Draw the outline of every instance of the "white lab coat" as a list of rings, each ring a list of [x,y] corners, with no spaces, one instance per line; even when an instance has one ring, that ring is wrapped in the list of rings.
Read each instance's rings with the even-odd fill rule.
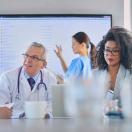
[[[109,81],[109,76],[107,70],[101,70],[103,71],[95,70],[94,73],[96,75],[96,79],[98,79],[103,82],[104,85],[106,90],[106,99],[109,100],[113,100],[117,99],[119,101],[118,103],[120,107],[121,105],[121,96],[120,98],[121,91],[123,87],[122,85],[124,81],[124,80],[128,80],[128,83],[132,84],[132,76],[128,70],[123,67],[125,66],[121,65],[120,65],[117,75],[115,85],[114,90],[113,92],[109,92],[108,87],[107,88]],[[100,77],[102,76],[103,78]],[[100,76],[97,76],[98,75]]]
[[[51,101],[51,94],[50,89],[52,84],[53,85],[57,83],[56,77],[47,70],[45,69],[42,70],[43,80],[47,87],[47,92],[46,92],[44,87],[39,88],[39,90],[37,90],[37,86],[40,81],[40,75],[36,82],[34,87],[32,91],[31,90],[30,86],[27,80],[24,75],[23,68],[20,76],[20,85],[19,99],[17,98],[18,94],[18,89],[17,84],[18,78],[18,74],[20,70],[20,68],[17,68],[2,74],[0,77],[0,105],[11,103],[14,103],[13,109],[13,113],[12,118],[18,118],[20,114],[22,114],[24,111],[24,102],[30,100],[34,101],[43,100],[47,101],[48,105],[48,107],[47,112],[50,113],[52,112]]]

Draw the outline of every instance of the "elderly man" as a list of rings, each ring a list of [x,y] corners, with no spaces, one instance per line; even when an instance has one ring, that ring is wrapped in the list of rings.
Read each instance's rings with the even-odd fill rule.
[[[23,114],[24,116],[24,105],[25,101],[46,101],[48,106],[46,115],[51,115],[52,110],[51,105],[51,98],[50,89],[51,85],[57,84],[56,77],[46,70],[46,63],[47,65],[46,58],[46,51],[45,47],[41,44],[36,42],[33,42],[29,47],[25,53],[23,54],[24,58],[24,61],[22,66],[16,69],[11,70],[4,73],[0,76],[0,105],[3,107],[0,107],[0,118],[20,118]],[[13,105],[13,106],[10,105],[14,104]]]

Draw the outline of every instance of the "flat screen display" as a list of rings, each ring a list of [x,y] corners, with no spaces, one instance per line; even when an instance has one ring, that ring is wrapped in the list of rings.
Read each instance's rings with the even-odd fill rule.
[[[0,74],[5,71],[22,65],[23,61],[23,58],[22,53],[25,53],[25,51],[29,45],[33,42],[38,42],[44,44],[48,52],[47,59],[48,64],[47,67],[51,71],[56,74],[60,74],[64,75],[61,65],[59,61],[59,60],[54,52],[56,45],[61,45],[63,50],[63,55],[66,61],[67,65],[69,65],[71,61],[76,55],[73,54],[72,49],[72,35],[73,35],[78,32],[82,31],[87,33],[91,40],[96,46],[98,43],[110,28],[111,28],[112,24],[112,15],[80,15],[82,14],[76,15],[60,15],[56,14],[58,15],[0,15]]]

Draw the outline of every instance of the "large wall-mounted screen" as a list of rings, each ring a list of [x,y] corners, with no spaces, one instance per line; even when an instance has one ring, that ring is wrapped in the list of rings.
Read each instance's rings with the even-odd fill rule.
[[[102,38],[111,27],[112,25],[112,15],[80,15],[82,14],[76,15],[60,15],[56,14],[58,15],[0,15],[0,74],[5,71],[18,66],[22,65],[23,59],[22,55],[21,54],[25,52],[26,48],[33,42],[38,42],[43,43],[46,47],[48,51],[47,61],[48,63],[47,67],[52,71],[58,74],[64,74],[61,66],[59,61],[54,52],[56,45],[61,45],[63,50],[64,57],[68,65],[70,63],[71,59],[73,59],[75,56],[72,51],[72,45],[71,41],[72,39],[72,35],[76,33],[76,32],[83,31],[87,33],[91,39],[92,42],[96,45]]]

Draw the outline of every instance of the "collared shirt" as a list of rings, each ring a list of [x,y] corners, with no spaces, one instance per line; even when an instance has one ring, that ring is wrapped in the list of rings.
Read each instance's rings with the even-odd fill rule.
[[[38,78],[39,78],[40,74],[40,73],[39,71],[35,76],[32,77],[33,78],[36,83]],[[24,70],[24,75],[26,79],[31,78],[31,75],[30,77]]]

